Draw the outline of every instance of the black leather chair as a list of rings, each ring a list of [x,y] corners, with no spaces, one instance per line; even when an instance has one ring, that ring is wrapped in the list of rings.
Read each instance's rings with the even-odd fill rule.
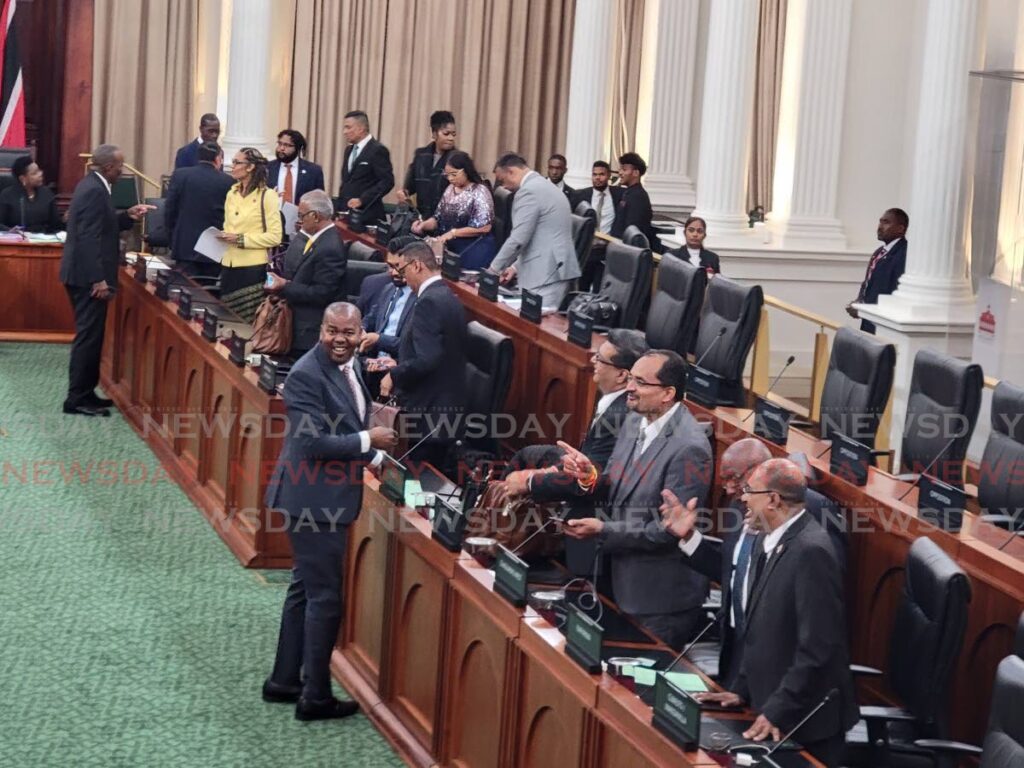
[[[592,211],[596,221],[596,212],[588,201],[583,200],[578,202],[573,210],[573,213],[578,216],[585,216]]]
[[[645,325],[646,342],[654,349],[672,349],[685,357],[692,346],[697,333],[704,295],[708,280],[706,271],[672,255],[664,254],[659,264],[657,286],[652,298]]]
[[[145,242],[152,248],[161,248],[165,249],[170,246],[171,234],[166,225],[166,200],[162,198],[146,198],[143,202],[156,208],[146,214],[144,225],[145,229]]]
[[[593,245],[594,234],[596,227],[596,216],[592,211],[590,215],[581,216],[571,213],[572,223],[572,234],[575,251],[581,271],[586,267]]]
[[[641,315],[650,296],[653,266],[653,258],[650,250],[635,247],[619,243],[609,243],[606,250],[605,267],[598,292],[616,302],[620,308],[618,327],[629,329],[637,328]]]
[[[950,680],[962,647],[972,589],[966,574],[940,547],[928,538],[920,537],[911,545],[906,562],[904,590],[891,633],[887,675],[889,687],[903,703],[903,707],[861,706],[861,722],[847,734],[847,752],[841,762],[847,766],[912,768],[941,765],[929,752],[913,744],[917,739],[948,739],[950,734],[949,711]],[[881,670],[852,665],[854,675],[881,676]]]
[[[510,233],[512,225],[512,205],[514,197],[514,193],[502,187],[497,187],[493,191],[494,217],[492,229],[498,249],[502,246]]]
[[[489,415],[503,412],[506,398],[510,388],[514,357],[514,348],[510,338],[475,321],[470,321],[467,326],[466,371],[467,413]],[[483,438],[467,438],[465,442],[471,448],[498,454],[498,444],[495,438],[488,436]]]
[[[387,265],[379,261],[354,260],[350,257],[348,261],[345,276],[345,290],[346,300],[354,304],[358,298],[363,280],[370,275],[382,273],[387,270]],[[358,245],[358,242],[351,245]]]
[[[979,469],[978,494],[978,504],[983,514],[982,519],[1009,530],[1024,530],[1024,487],[1020,482],[1024,468],[1024,424],[1020,416],[1024,413],[1024,390],[1006,382],[1000,382],[993,392],[991,406],[991,431],[986,444]]]
[[[763,292],[760,286],[743,286],[732,280],[719,275],[710,281],[706,292],[694,354],[696,360],[702,360],[700,367],[723,378],[719,388],[719,404],[742,406],[747,403],[742,378],[747,357],[757,334],[763,302]]]
[[[1014,640],[1013,650],[1013,654],[1023,659],[1024,659],[1024,614],[1023,612],[1019,618]]]
[[[916,746],[947,758],[950,763],[957,758],[980,757],[979,768],[1024,768],[1024,707],[1020,706],[1024,698],[1024,660],[1014,654],[1003,659],[997,668],[993,691],[988,730],[981,748],[957,742],[933,739],[917,740]]]
[[[902,448],[902,465],[906,472],[919,473],[930,467],[929,474],[957,486],[962,485],[963,472],[962,465],[980,408],[983,374],[981,367],[928,349],[921,349],[915,358],[907,405],[907,417]]]
[[[836,431],[870,447],[874,447],[877,430],[891,391],[895,362],[895,346],[881,341],[870,335],[844,327],[838,330],[834,338],[828,369],[822,391],[820,422],[822,439],[831,440]]]
[[[625,230],[622,237],[623,243],[639,248],[650,249],[650,243],[648,238],[636,225],[630,225]]]
[[[348,244],[347,257],[349,262],[355,261],[370,262],[383,262],[383,255],[381,252],[367,244],[357,241],[353,241]]]

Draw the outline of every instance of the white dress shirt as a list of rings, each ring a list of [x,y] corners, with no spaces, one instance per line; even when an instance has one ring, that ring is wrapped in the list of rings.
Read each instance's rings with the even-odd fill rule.
[[[776,529],[765,536],[763,543],[764,552],[766,553],[766,563],[781,540],[786,532],[801,516],[805,514],[805,510],[802,510],[792,517]]]
[[[604,196],[604,201],[601,207],[601,217],[597,224],[598,231],[608,234],[614,224],[615,212],[615,206],[610,187],[606,187],[604,192],[594,189],[592,193],[591,206],[597,212],[602,193]]]
[[[290,163],[291,168],[288,168],[286,163],[282,160],[279,168],[276,189],[282,197],[283,204],[283,194],[285,187],[286,176],[289,172],[292,177],[292,185],[293,195],[297,194],[298,180],[298,171],[299,159],[297,155]],[[292,203],[296,205],[299,203],[297,197]]]
[[[625,389],[603,395],[598,401],[595,411],[595,415],[591,422],[592,424],[599,419],[617,398],[625,395]]]
[[[101,174],[97,171],[94,171],[95,175],[102,181],[109,195],[111,193],[112,189],[110,182]]]
[[[417,291],[417,296],[422,295],[426,288],[435,283],[443,279],[441,275],[434,275],[423,282],[419,287]]]
[[[693,266],[697,267],[701,267],[700,253],[701,253],[700,249],[690,248],[688,245],[686,249],[689,255],[689,261]]]
[[[359,160],[363,151],[368,143],[373,138],[371,134],[367,134],[364,138],[355,144],[352,151],[349,156],[349,166],[348,170],[351,171]]]
[[[356,409],[361,419],[365,420],[367,402],[361,386],[353,368],[353,359],[345,364],[338,366],[343,376],[349,384],[355,400]],[[371,442],[368,430],[363,430],[358,433],[360,440],[360,451],[365,454],[371,450]],[[382,451],[376,450],[370,465],[376,467],[382,462],[384,455]]]
[[[677,401],[668,411],[653,422],[648,422],[646,417],[644,417],[641,432],[643,438],[640,449],[636,455],[639,456],[643,454],[667,423],[681,406]]]

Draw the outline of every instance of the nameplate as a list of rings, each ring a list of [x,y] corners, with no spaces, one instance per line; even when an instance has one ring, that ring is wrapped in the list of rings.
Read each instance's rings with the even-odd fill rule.
[[[246,348],[245,350],[246,340],[238,335],[233,331],[231,337],[226,341],[229,352],[229,360],[236,365],[240,367],[244,367],[246,363]]]
[[[499,286],[499,274],[486,270],[480,272],[478,280],[478,295],[483,298],[494,303],[498,300]]]
[[[588,672],[592,674],[601,673],[601,654],[603,639],[603,628],[576,606],[571,606],[568,613],[566,628],[566,654]]]
[[[278,381],[278,363],[267,355],[262,355],[258,377],[258,386],[266,392],[270,394],[276,394]]]
[[[188,289],[182,288],[178,298],[178,309],[177,314],[182,318],[190,322],[192,315],[192,297]]]
[[[756,435],[781,446],[786,446],[790,422],[795,414],[779,406],[759,397],[755,402],[754,421],[754,431]]]
[[[715,408],[718,403],[718,396],[721,380],[718,375],[694,365],[689,365],[686,386],[686,394],[689,399],[707,408]]]
[[[137,254],[134,264],[134,277],[136,281],[141,284],[145,284],[147,281],[147,267],[145,258],[142,254]]]
[[[656,679],[652,723],[656,729],[685,751],[697,749],[700,739],[701,713],[699,703],[690,695],[669,681],[664,673],[659,672]]]
[[[866,484],[868,476],[868,471],[872,461],[872,452],[870,448],[840,433],[833,433],[830,457],[830,472],[844,480],[858,486],[862,486]]]
[[[205,308],[203,312],[202,325],[202,330],[201,334],[204,339],[213,342],[217,341],[219,324],[217,315],[209,308]]]
[[[458,282],[461,274],[461,256],[446,249],[443,254],[441,274],[444,278],[454,282]]]
[[[400,506],[405,506],[404,494],[408,473],[406,467],[389,454],[385,453],[379,469],[380,487],[382,495],[390,501]]]
[[[567,316],[568,324],[568,338],[570,342],[590,351],[594,324],[593,319],[584,315],[578,314],[574,311],[570,311]]]
[[[918,513],[922,519],[944,530],[955,533],[961,531],[966,503],[966,495],[964,491],[928,475],[921,475],[918,484]]]
[[[170,270],[165,269],[157,272],[154,282],[155,286],[155,295],[160,299],[165,301],[169,298]]]
[[[541,324],[543,303],[540,295],[523,289],[521,295],[521,301],[520,316],[525,319],[538,325]]]
[[[456,553],[461,551],[464,534],[467,523],[467,517],[460,511],[439,495],[435,495],[434,504],[434,511],[432,531],[432,538],[436,540],[447,550]]]
[[[528,564],[505,547],[500,546],[494,568],[495,576],[494,591],[515,606],[520,607],[527,605]]]

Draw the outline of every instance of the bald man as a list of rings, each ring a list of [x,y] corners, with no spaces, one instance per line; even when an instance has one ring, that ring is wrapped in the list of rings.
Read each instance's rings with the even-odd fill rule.
[[[745,526],[762,534],[757,539],[740,668],[730,692],[702,694],[700,700],[730,706],[747,705],[759,715],[743,736],[756,741],[776,740],[798,725],[834,688],[838,692],[802,726],[795,739],[825,766],[838,766],[846,732],[859,719],[850,672],[840,569],[828,536],[804,508],[806,484],[801,468],[787,459],[769,459],[754,469],[741,492],[746,507]]]

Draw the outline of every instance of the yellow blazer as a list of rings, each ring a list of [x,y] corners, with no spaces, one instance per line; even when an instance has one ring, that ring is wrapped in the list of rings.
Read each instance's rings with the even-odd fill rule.
[[[222,266],[227,267],[250,267],[268,264],[267,249],[280,245],[283,238],[283,230],[279,208],[279,196],[274,188],[255,189],[246,196],[242,196],[239,183],[229,189],[225,201],[224,232],[242,234],[242,241],[238,244],[230,245],[224,256]],[[261,199],[263,206],[263,216],[260,210]],[[266,229],[263,224],[265,215]]]

